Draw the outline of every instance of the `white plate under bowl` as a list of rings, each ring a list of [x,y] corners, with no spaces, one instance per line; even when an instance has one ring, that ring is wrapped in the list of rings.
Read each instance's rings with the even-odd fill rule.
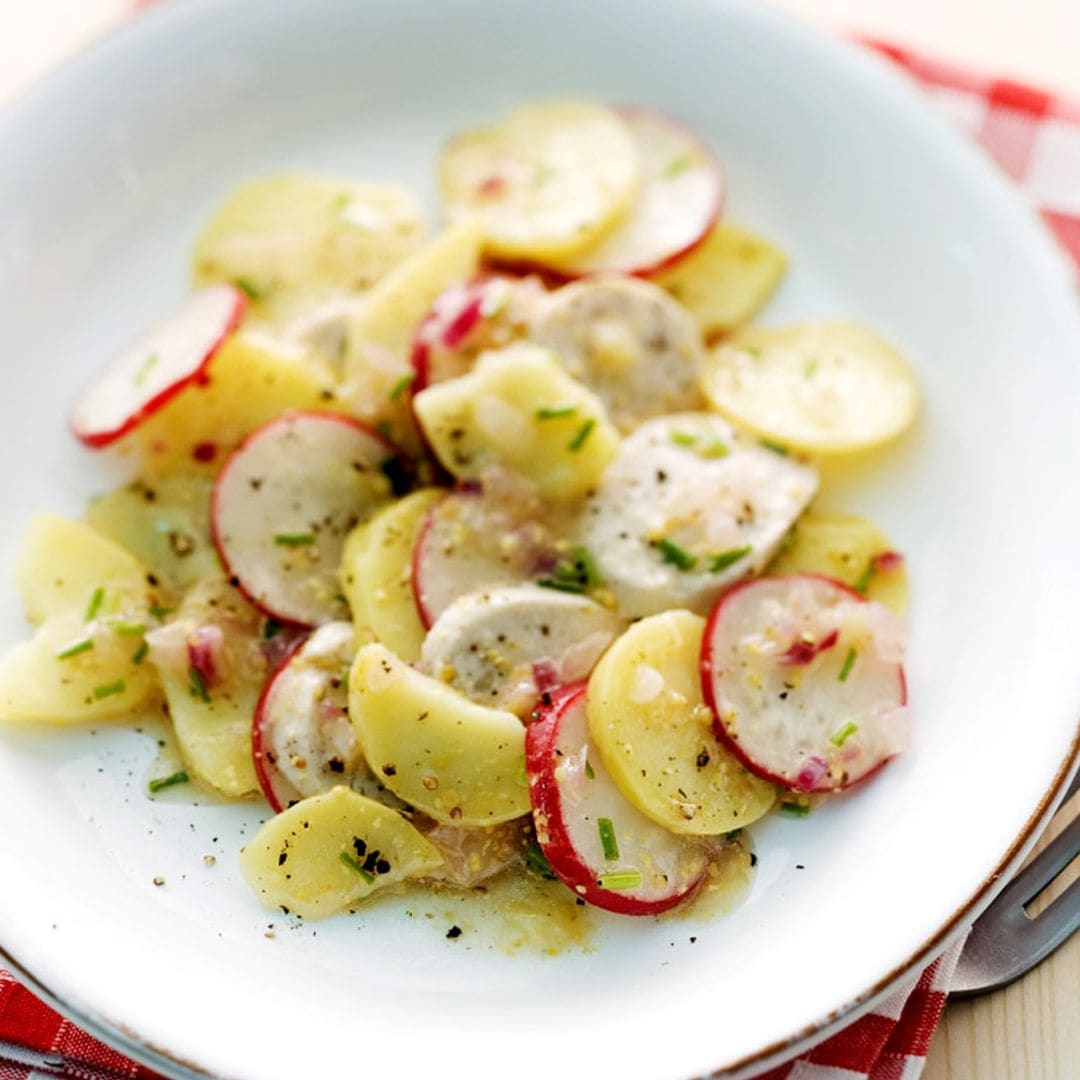
[[[261,811],[145,799],[153,742],[129,731],[1,733],[0,774],[6,825],[0,832],[0,944],[8,958],[80,1019],[176,1077],[201,1072],[245,1080],[337,1075],[537,1080],[560,1075],[676,1080],[722,1071],[750,1073],[853,1015],[939,949],[989,899],[993,879],[1030,845],[1071,767],[1080,699],[1080,498],[1080,317],[1063,261],[1033,217],[977,152],[947,130],[903,80],[879,61],[750,5],[699,0],[273,0],[185,0],[152,10],[63,69],[0,117],[0,309],[5,386],[0,402],[5,510],[0,566],[8,566],[21,526],[38,507],[76,513],[110,470],[67,436],[63,416],[77,384],[112,348],[183,294],[187,251],[200,220],[231,183],[266,170],[303,166],[407,183],[431,197],[431,159],[447,134],[527,99],[557,96],[640,102],[673,111],[705,135],[728,169],[730,217],[777,239],[792,255],[792,273],[766,320],[850,315],[896,339],[913,361],[926,397],[920,422],[907,439],[831,484],[832,502],[878,518],[909,558],[913,585],[909,677],[916,724],[913,749],[869,785],[804,820],[771,822],[755,833],[761,863],[748,901],[731,917],[705,923],[611,920],[590,953],[508,956],[481,946],[482,933],[448,942],[437,902],[407,918],[399,904],[297,930],[259,909],[238,878],[235,853]],[[0,643],[24,634],[15,593],[2,575]]]

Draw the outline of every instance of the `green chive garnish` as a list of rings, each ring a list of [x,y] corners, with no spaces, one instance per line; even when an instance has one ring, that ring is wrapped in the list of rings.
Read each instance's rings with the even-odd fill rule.
[[[690,169],[693,165],[693,157],[689,154],[683,154],[671,160],[666,166],[663,173],[664,179],[671,179]]]
[[[857,650],[854,648],[849,648],[838,676],[839,682],[846,682],[854,664],[857,656]]]
[[[600,876],[597,881],[598,887],[609,890],[622,890],[634,888],[640,886],[642,882],[642,876],[639,870],[627,870],[623,871],[616,871]]]
[[[819,363],[817,359],[811,358],[806,361],[803,366],[803,372],[805,377],[808,378],[812,377],[818,369]]]
[[[254,284],[250,279],[243,277],[232,278],[232,284],[242,292],[249,300],[257,302],[262,299],[267,293]]]
[[[711,557],[710,570],[714,573],[720,572],[729,567],[747,555],[751,553],[752,547],[748,545],[741,547],[730,549]]]
[[[264,640],[272,640],[282,629],[282,623],[271,617],[266,620],[263,629],[263,636]]]
[[[93,695],[96,700],[101,700],[108,697],[123,693],[126,688],[125,680],[121,679],[108,684],[104,684],[93,689]]]
[[[861,594],[865,594],[877,573],[877,568],[872,558],[866,566],[853,586],[854,590]]]
[[[101,609],[105,598],[105,589],[100,586],[95,589],[88,604],[85,615],[85,621],[90,622],[97,616]]]
[[[339,852],[339,860],[357,874],[369,885],[374,883],[375,877],[368,871],[354,858],[346,851]]]
[[[153,779],[149,781],[148,788],[151,793],[155,793],[175,785],[189,782],[189,777],[186,771],[181,770],[163,778]]]
[[[673,432],[670,437],[672,442],[676,445],[684,447],[691,447],[695,445],[697,440],[693,434],[685,432]]]
[[[789,449],[783,445],[767,438],[761,438],[758,443],[763,447],[781,456],[789,456]]]
[[[582,594],[586,591],[585,586],[575,581],[565,580],[558,578],[546,578],[540,579],[536,582],[538,586],[567,593]]]
[[[149,651],[149,646],[144,640],[135,652],[131,658],[133,664],[138,665],[142,663]]]
[[[729,446],[720,439],[714,439],[704,446],[698,449],[699,456],[709,459],[714,459],[726,457],[730,452]]]
[[[782,802],[779,808],[780,812],[790,817],[800,818],[804,818],[808,816],[810,812],[809,806],[800,803]]]
[[[526,868],[535,875],[546,880],[556,880],[557,878],[542,850],[537,843],[531,842],[526,849]]]
[[[91,650],[95,647],[92,639],[87,638],[72,644],[59,651],[55,654],[57,659],[65,660]]]
[[[148,609],[149,614],[153,617],[160,620],[174,612],[175,608],[162,606],[156,603],[152,603]]]
[[[279,533],[274,535],[274,543],[279,546],[293,547],[302,546],[307,546],[315,543],[315,537],[313,533]]]
[[[414,381],[416,377],[416,372],[409,372],[398,379],[391,388],[389,395],[390,400],[396,400],[401,397]]]
[[[587,778],[591,780],[595,778],[595,773],[592,766],[590,762],[586,758],[585,765],[585,773]]]
[[[573,587],[564,591],[581,592],[600,583],[600,576],[590,552],[584,546],[578,546],[571,551],[569,560],[560,561],[555,567],[551,581]],[[559,587],[556,585],[549,585],[546,587]]]
[[[830,738],[830,742],[834,745],[838,747],[842,746],[847,739],[858,731],[858,726],[854,723],[849,721],[835,733]]]
[[[149,355],[134,377],[134,382],[137,387],[141,387],[149,373],[159,360],[159,353],[154,353]]]
[[[110,624],[110,628],[118,634],[122,636],[140,636],[146,632],[147,628],[144,624],[138,623],[116,622]]]
[[[577,406],[571,405],[567,406],[539,407],[535,413],[538,420],[546,420],[563,418],[575,415],[577,411]]]
[[[597,822],[599,835],[605,860],[612,861],[619,859],[619,852],[612,820],[605,818],[599,818]]]
[[[189,684],[192,695],[198,698],[205,703],[209,703],[211,699],[205,681],[201,673],[196,668],[192,667],[189,670]]]
[[[697,564],[697,559],[678,544],[668,538],[664,537],[657,540],[654,545],[660,552],[664,562],[671,563],[684,572],[691,570]]]
[[[590,418],[583,424],[569,444],[567,445],[567,449],[574,453],[581,450],[587,440],[595,427],[596,423],[595,418]]]

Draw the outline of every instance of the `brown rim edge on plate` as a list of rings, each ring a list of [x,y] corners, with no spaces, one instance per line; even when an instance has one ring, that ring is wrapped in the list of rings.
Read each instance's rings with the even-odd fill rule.
[[[904,962],[887,973],[850,1003],[825,1015],[821,1020],[758,1051],[708,1074],[710,1080],[755,1074],[746,1072],[752,1065],[758,1070],[778,1065],[794,1056],[804,1044],[818,1041],[839,1025],[868,1010],[892,988],[896,982],[914,969],[924,967],[941,953],[950,939],[975,918],[1007,882],[1051,818],[1080,758],[1080,723],[1070,747],[1045,793],[994,869],[981,883],[969,899],[949,917],[942,927]],[[7,948],[0,944],[0,959],[29,989],[67,1019],[120,1052],[149,1067],[166,1068],[175,1080],[226,1080],[189,1061],[177,1058],[168,1050],[143,1040],[135,1031],[123,1023],[93,1016],[67,1004],[60,995],[39,981]]]

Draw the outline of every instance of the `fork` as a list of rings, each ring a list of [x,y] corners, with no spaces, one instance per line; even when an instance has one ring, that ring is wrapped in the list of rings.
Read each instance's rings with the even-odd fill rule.
[[[1068,939],[1080,926],[1080,880],[1075,881],[1039,915],[1031,916],[1026,908],[1064,872],[1080,853],[1080,813],[1038,856],[1019,872],[976,921],[965,943],[950,986],[950,995],[955,998],[973,997],[1008,985],[1035,967]],[[1078,772],[1059,807],[1059,812],[1080,789],[1080,776]]]

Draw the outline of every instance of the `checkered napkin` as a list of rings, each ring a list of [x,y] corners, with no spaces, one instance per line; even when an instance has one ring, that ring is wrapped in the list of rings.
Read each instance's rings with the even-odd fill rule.
[[[877,41],[864,42],[897,63],[921,83],[931,101],[964,131],[979,141],[1038,208],[1049,227],[1080,267],[1080,107],[1022,84],[980,76]],[[938,1024],[960,948],[958,943],[928,968],[920,977],[834,1036],[792,1061],[761,1076],[757,1080],[916,1080],[922,1071],[930,1040]],[[0,1080],[46,1080],[58,1077],[74,1080],[154,1080],[159,1075],[123,1057],[58,1015],[0,968]]]

